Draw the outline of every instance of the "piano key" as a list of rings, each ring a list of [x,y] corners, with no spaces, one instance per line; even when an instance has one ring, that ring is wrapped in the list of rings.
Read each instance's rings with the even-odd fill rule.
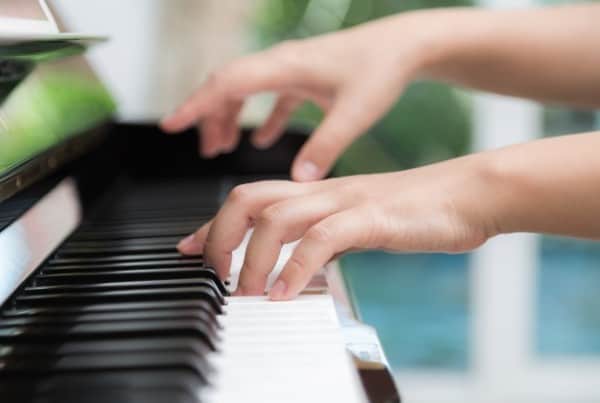
[[[222,295],[214,290],[211,286],[199,286],[195,287],[167,288],[152,289],[148,290],[140,289],[121,291],[87,292],[77,293],[57,293],[34,295],[21,295],[17,296],[16,301],[17,307],[48,307],[48,305],[96,304],[123,302],[137,302],[142,301],[153,302],[183,299],[202,299],[211,303],[214,308],[218,313],[222,312]]]
[[[133,255],[137,253],[141,254],[154,253],[178,253],[175,244],[170,243],[166,243],[162,245],[122,245],[113,247],[109,249],[84,247],[61,250],[57,252],[57,256],[69,258],[78,257],[88,257],[99,256],[103,257],[118,254],[128,253]]]
[[[54,325],[93,323],[103,323],[127,321],[128,322],[150,320],[197,320],[209,325],[213,332],[222,327],[213,312],[208,310],[195,310],[187,309],[185,310],[172,310],[150,311],[126,312],[95,313],[67,315],[41,315],[22,317],[4,318],[0,319],[0,328],[19,326]]]
[[[204,220],[199,222],[187,222],[183,224],[176,225],[169,223],[164,224],[160,223],[151,223],[144,225],[135,225],[109,226],[86,231],[78,231],[70,240],[79,241],[122,239],[133,239],[141,237],[158,237],[173,236],[182,237],[188,235],[193,232],[208,220]]]
[[[158,311],[166,309],[188,309],[209,310],[216,314],[223,314],[222,308],[216,309],[214,304],[208,301],[197,298],[189,299],[172,300],[153,302],[139,302],[117,303],[91,304],[80,306],[62,306],[52,305],[44,307],[29,307],[25,308],[21,307],[2,310],[2,317],[21,317],[52,314],[53,315],[66,315],[95,312],[99,313],[106,312],[126,312],[149,311]]]
[[[46,286],[66,284],[74,285],[83,284],[94,284],[112,282],[159,280],[192,279],[204,279],[213,281],[223,295],[227,295],[227,290],[214,271],[195,267],[183,267],[185,268],[163,269],[133,270],[116,270],[96,272],[91,273],[83,271],[67,271],[56,274],[42,274],[35,277],[32,281],[32,285],[37,286]]]
[[[104,256],[98,256],[65,258],[56,256],[46,265],[48,266],[61,265],[76,264],[74,265],[83,264],[92,264],[118,262],[157,261],[162,260],[187,259],[179,253],[175,251],[175,252],[152,253],[144,254],[141,253],[132,255],[124,254],[120,254]]]
[[[71,354],[94,353],[109,353],[132,352],[157,351],[186,351],[190,354],[200,358],[205,357],[211,350],[203,343],[194,338],[176,337],[164,337],[160,339],[136,338],[86,341],[64,342],[59,343],[51,342],[36,344],[24,344],[20,343],[10,344],[8,343],[0,344],[0,357],[15,356],[23,357],[31,355],[35,356],[42,355],[62,356]]]
[[[65,374],[31,378],[25,380],[21,378],[0,380],[0,396],[10,401],[25,403],[31,402],[58,403],[74,402],[79,403],[83,401],[91,403],[121,402],[136,403],[162,403],[166,401],[174,403],[197,403],[197,391],[205,384],[199,377],[189,370],[172,369],[159,371],[135,370],[85,373],[79,374]]]
[[[67,271],[77,271],[75,270],[93,271],[105,269],[112,270],[134,268],[144,268],[148,269],[153,268],[160,268],[183,267],[202,266],[204,262],[203,258],[193,257],[186,258],[183,258],[171,260],[153,261],[112,262],[106,263],[89,263],[53,265],[42,269],[43,272],[56,272],[60,270]]]
[[[175,246],[181,239],[180,237],[145,237],[141,238],[120,240],[109,240],[87,241],[68,241],[61,249],[64,251],[81,248],[101,248],[109,250],[116,248],[123,248],[128,246],[163,245],[171,245]]]
[[[193,371],[204,383],[212,369],[207,365],[206,360],[178,352],[150,352],[145,353],[95,354],[82,354],[65,356],[57,360],[50,358],[41,357],[25,360],[15,360],[0,358],[0,367],[2,371],[0,376],[4,377],[19,376],[31,376],[49,374],[106,371],[135,370],[160,370],[179,369]]]
[[[45,343],[55,340],[67,341],[74,340],[98,340],[132,338],[158,338],[172,336],[185,336],[196,337],[201,340],[212,350],[216,349],[216,339],[209,325],[195,320],[149,320],[141,322],[87,323],[70,325],[48,325],[0,327],[0,343]]]
[[[224,296],[218,286],[214,281],[201,278],[193,279],[177,279],[146,281],[114,282],[109,283],[87,284],[58,285],[40,286],[33,286],[25,287],[21,295],[24,296],[45,296],[59,293],[64,295],[90,293],[98,292],[102,293],[115,291],[116,292],[141,292],[145,291],[150,292],[158,290],[199,287],[208,287],[214,292],[219,303],[224,304]]]

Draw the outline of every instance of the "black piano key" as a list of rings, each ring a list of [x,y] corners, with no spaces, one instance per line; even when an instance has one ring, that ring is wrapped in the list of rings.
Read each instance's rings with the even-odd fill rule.
[[[84,241],[69,241],[60,249],[65,250],[81,248],[108,248],[106,249],[130,246],[141,245],[159,245],[169,244],[176,245],[181,239],[178,237],[144,237],[142,238],[119,240],[110,240]]]
[[[205,382],[212,368],[205,361],[184,353],[176,352],[150,352],[145,353],[95,354],[83,354],[71,355],[57,358],[42,356],[25,360],[10,359],[0,358],[1,377],[18,375],[23,376],[31,376],[48,374],[90,372],[105,371],[136,370],[168,370],[172,369],[191,370]]]
[[[49,342],[36,344],[10,343],[0,344],[0,357],[18,356],[25,359],[28,356],[37,356],[41,355],[60,356],[76,354],[108,353],[135,352],[143,352],[147,351],[160,352],[168,352],[173,351],[186,352],[201,359],[206,357],[211,351],[205,344],[193,338],[177,337],[164,337],[160,339],[136,338],[86,341],[62,342]]]
[[[210,286],[199,286],[195,287],[165,288],[132,290],[120,291],[107,291],[72,293],[54,293],[34,295],[20,295],[16,297],[16,301],[17,307],[42,307],[50,305],[96,304],[106,303],[131,302],[137,302],[142,301],[155,302],[182,299],[202,299],[211,303],[217,312],[222,313],[222,295],[218,293]]]
[[[226,295],[227,291],[224,285],[213,270],[191,267],[193,268],[160,269],[138,270],[119,270],[88,273],[80,271],[72,272],[73,271],[61,272],[58,274],[42,274],[35,277],[31,283],[35,286],[55,286],[68,284],[69,286],[82,285],[94,285],[103,283],[118,282],[153,281],[163,281],[182,279],[203,279],[212,281],[218,288],[222,295]]]
[[[140,311],[134,312],[115,312],[91,313],[64,315],[39,315],[33,316],[0,318],[0,328],[19,326],[54,325],[76,324],[89,323],[108,323],[125,321],[130,322],[134,321],[157,320],[197,320],[209,325],[213,332],[220,327],[219,323],[213,311],[205,310],[180,309],[179,310]]]
[[[222,314],[222,309],[215,309],[214,304],[206,300],[194,298],[192,299],[140,302],[116,303],[93,304],[78,306],[69,306],[51,305],[43,307],[23,307],[4,309],[1,313],[3,318],[23,317],[41,315],[66,315],[86,313],[121,312],[158,311],[168,309],[193,309],[210,311],[216,314]]]
[[[114,239],[133,239],[141,237],[173,237],[175,236],[180,238],[188,235],[198,229],[204,223],[198,223],[190,224],[189,222],[176,225],[165,223],[154,223],[133,225],[109,226],[86,231],[80,231],[73,236],[70,240],[77,241],[109,240]]]
[[[50,293],[84,292],[121,290],[136,289],[149,289],[171,287],[183,287],[206,286],[213,287],[215,291],[220,292],[217,286],[213,281],[202,278],[185,278],[183,279],[167,279],[143,281],[134,281],[108,282],[89,284],[69,284],[29,286],[24,288],[23,295],[38,295]]]
[[[77,257],[89,257],[100,256],[104,257],[119,254],[133,254],[162,253],[177,253],[176,244],[168,242],[161,245],[119,245],[104,249],[100,247],[86,247],[68,248],[62,249],[57,252],[57,256],[62,257],[68,257],[72,258]]]
[[[165,402],[176,403],[197,403],[197,393],[200,387],[204,386],[205,382],[192,371],[176,369],[155,371],[141,370],[135,370],[54,375],[45,377],[13,378],[0,379],[0,395],[9,402],[29,403],[27,402],[46,403],[86,402],[93,403],[119,402],[136,403],[161,403]]]
[[[72,271],[78,270],[85,271],[96,271],[105,269],[110,270],[144,268],[142,269],[161,268],[192,267],[192,266],[201,267],[204,262],[202,258],[194,257],[189,257],[185,258],[157,261],[142,261],[120,262],[90,263],[68,264],[56,265],[58,264],[51,265],[42,269],[43,272]]]
[[[48,264],[48,266],[61,265],[67,265],[72,264],[77,265],[90,263],[89,264],[120,262],[155,261],[181,259],[186,259],[178,252],[172,252],[154,253],[142,254],[142,253],[130,255],[128,254],[121,254],[102,256],[78,257],[62,258],[64,257],[54,257]]]
[[[216,350],[216,339],[209,325],[195,320],[148,320],[139,322],[90,323],[63,325],[48,325],[0,327],[0,343],[46,343],[55,340],[65,341],[78,340],[98,340],[132,338],[158,338],[171,336],[196,337],[204,342],[212,351]]]
[[[160,292],[165,290],[190,289],[194,287],[202,287],[209,288],[213,291],[216,298],[220,304],[224,304],[224,297],[219,287],[214,281],[203,278],[194,278],[192,279],[176,279],[145,281],[134,281],[116,282],[92,284],[79,284],[36,286],[29,286],[24,288],[20,298],[24,298],[30,296],[44,296],[60,294],[65,296],[72,294],[82,295],[88,293],[102,293],[103,297],[108,292],[117,292],[125,293],[132,292],[138,295],[144,292],[149,293],[156,291]]]

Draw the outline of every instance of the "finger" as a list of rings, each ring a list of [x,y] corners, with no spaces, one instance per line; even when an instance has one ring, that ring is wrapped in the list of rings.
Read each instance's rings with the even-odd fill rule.
[[[204,244],[205,258],[207,262],[215,267],[222,278],[228,278],[231,261],[231,253],[239,246],[247,231],[252,225],[259,213],[267,206],[286,198],[299,196],[310,191],[310,187],[302,186],[292,182],[280,181],[267,181],[257,183],[238,186],[232,190],[214,220]]]
[[[185,255],[190,255],[194,256],[203,254],[204,250],[204,246],[208,232],[212,224],[213,220],[206,223],[199,229],[195,232],[183,239],[178,243],[177,248],[179,252]]]
[[[258,148],[268,148],[280,138],[285,128],[290,117],[300,104],[302,101],[294,97],[281,96],[278,100],[274,108],[266,122],[253,134],[252,139],[253,144]]]
[[[306,234],[296,248],[270,292],[269,297],[273,300],[286,300],[295,298],[307,285],[312,277],[336,255],[349,249],[360,246],[366,233],[360,211],[356,209],[351,209],[329,216],[309,229]]]
[[[215,118],[208,118],[201,123],[200,148],[200,154],[206,158],[214,158],[219,154],[220,148],[220,138],[222,134],[222,127],[219,121]]]
[[[226,114],[223,119],[223,136],[221,140],[220,150],[223,152],[228,153],[232,152],[238,145],[240,137],[240,133],[238,121],[240,112],[241,112],[244,102],[235,100],[233,101],[229,101],[228,109]]]
[[[161,127],[168,132],[175,132],[183,130],[193,124],[196,120],[201,119],[214,110],[219,108],[222,103],[229,99],[241,100],[247,96],[258,92],[269,91],[277,91],[282,88],[293,86],[296,83],[310,79],[310,75],[303,73],[301,69],[295,69],[285,65],[285,58],[280,54],[294,51],[288,48],[287,50],[275,49],[260,52],[240,59],[210,76],[208,80],[178,109],[171,115],[165,118],[161,123]]]
[[[337,99],[331,107],[323,121],[300,151],[293,164],[292,171],[293,179],[301,182],[318,180],[326,176],[338,158],[351,143],[360,135],[370,128],[373,123],[382,116],[390,103],[391,96],[377,96],[370,87],[357,87],[337,95]]]
[[[263,295],[267,279],[277,262],[282,245],[300,239],[308,228],[324,218],[344,208],[348,201],[342,200],[338,193],[328,192],[307,195],[285,200],[270,206],[263,210],[256,221],[253,234],[248,245],[241,272],[238,291],[238,295]]]

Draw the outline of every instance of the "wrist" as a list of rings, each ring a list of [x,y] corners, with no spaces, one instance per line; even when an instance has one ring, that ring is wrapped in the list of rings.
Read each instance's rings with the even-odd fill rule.
[[[486,21],[488,13],[472,8],[451,8],[410,12],[398,16],[397,25],[402,32],[396,37],[403,38],[409,38],[413,45],[412,60],[414,78],[444,80],[454,75],[454,71],[460,70],[462,65],[479,52],[479,44],[489,30],[490,21]],[[398,63],[406,63],[406,58],[399,58]]]
[[[526,172],[522,171],[511,157],[511,153],[504,149],[500,149],[481,153],[474,155],[477,159],[479,187],[480,191],[473,198],[476,203],[482,203],[480,212],[486,229],[491,237],[502,234],[507,234],[527,230],[527,222],[530,216],[535,214],[535,210],[538,203],[535,196],[534,188]]]

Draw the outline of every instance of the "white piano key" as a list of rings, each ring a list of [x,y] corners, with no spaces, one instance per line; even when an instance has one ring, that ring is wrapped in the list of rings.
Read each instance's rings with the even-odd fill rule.
[[[212,386],[201,393],[205,401],[222,403],[248,401],[273,402],[327,402],[338,401],[357,403],[366,401],[358,376],[344,344],[332,298],[327,295],[302,295],[297,300],[282,302],[271,302],[265,297],[230,297],[226,309],[226,314],[221,319],[224,329],[218,352],[211,356],[211,363],[216,369]]]

